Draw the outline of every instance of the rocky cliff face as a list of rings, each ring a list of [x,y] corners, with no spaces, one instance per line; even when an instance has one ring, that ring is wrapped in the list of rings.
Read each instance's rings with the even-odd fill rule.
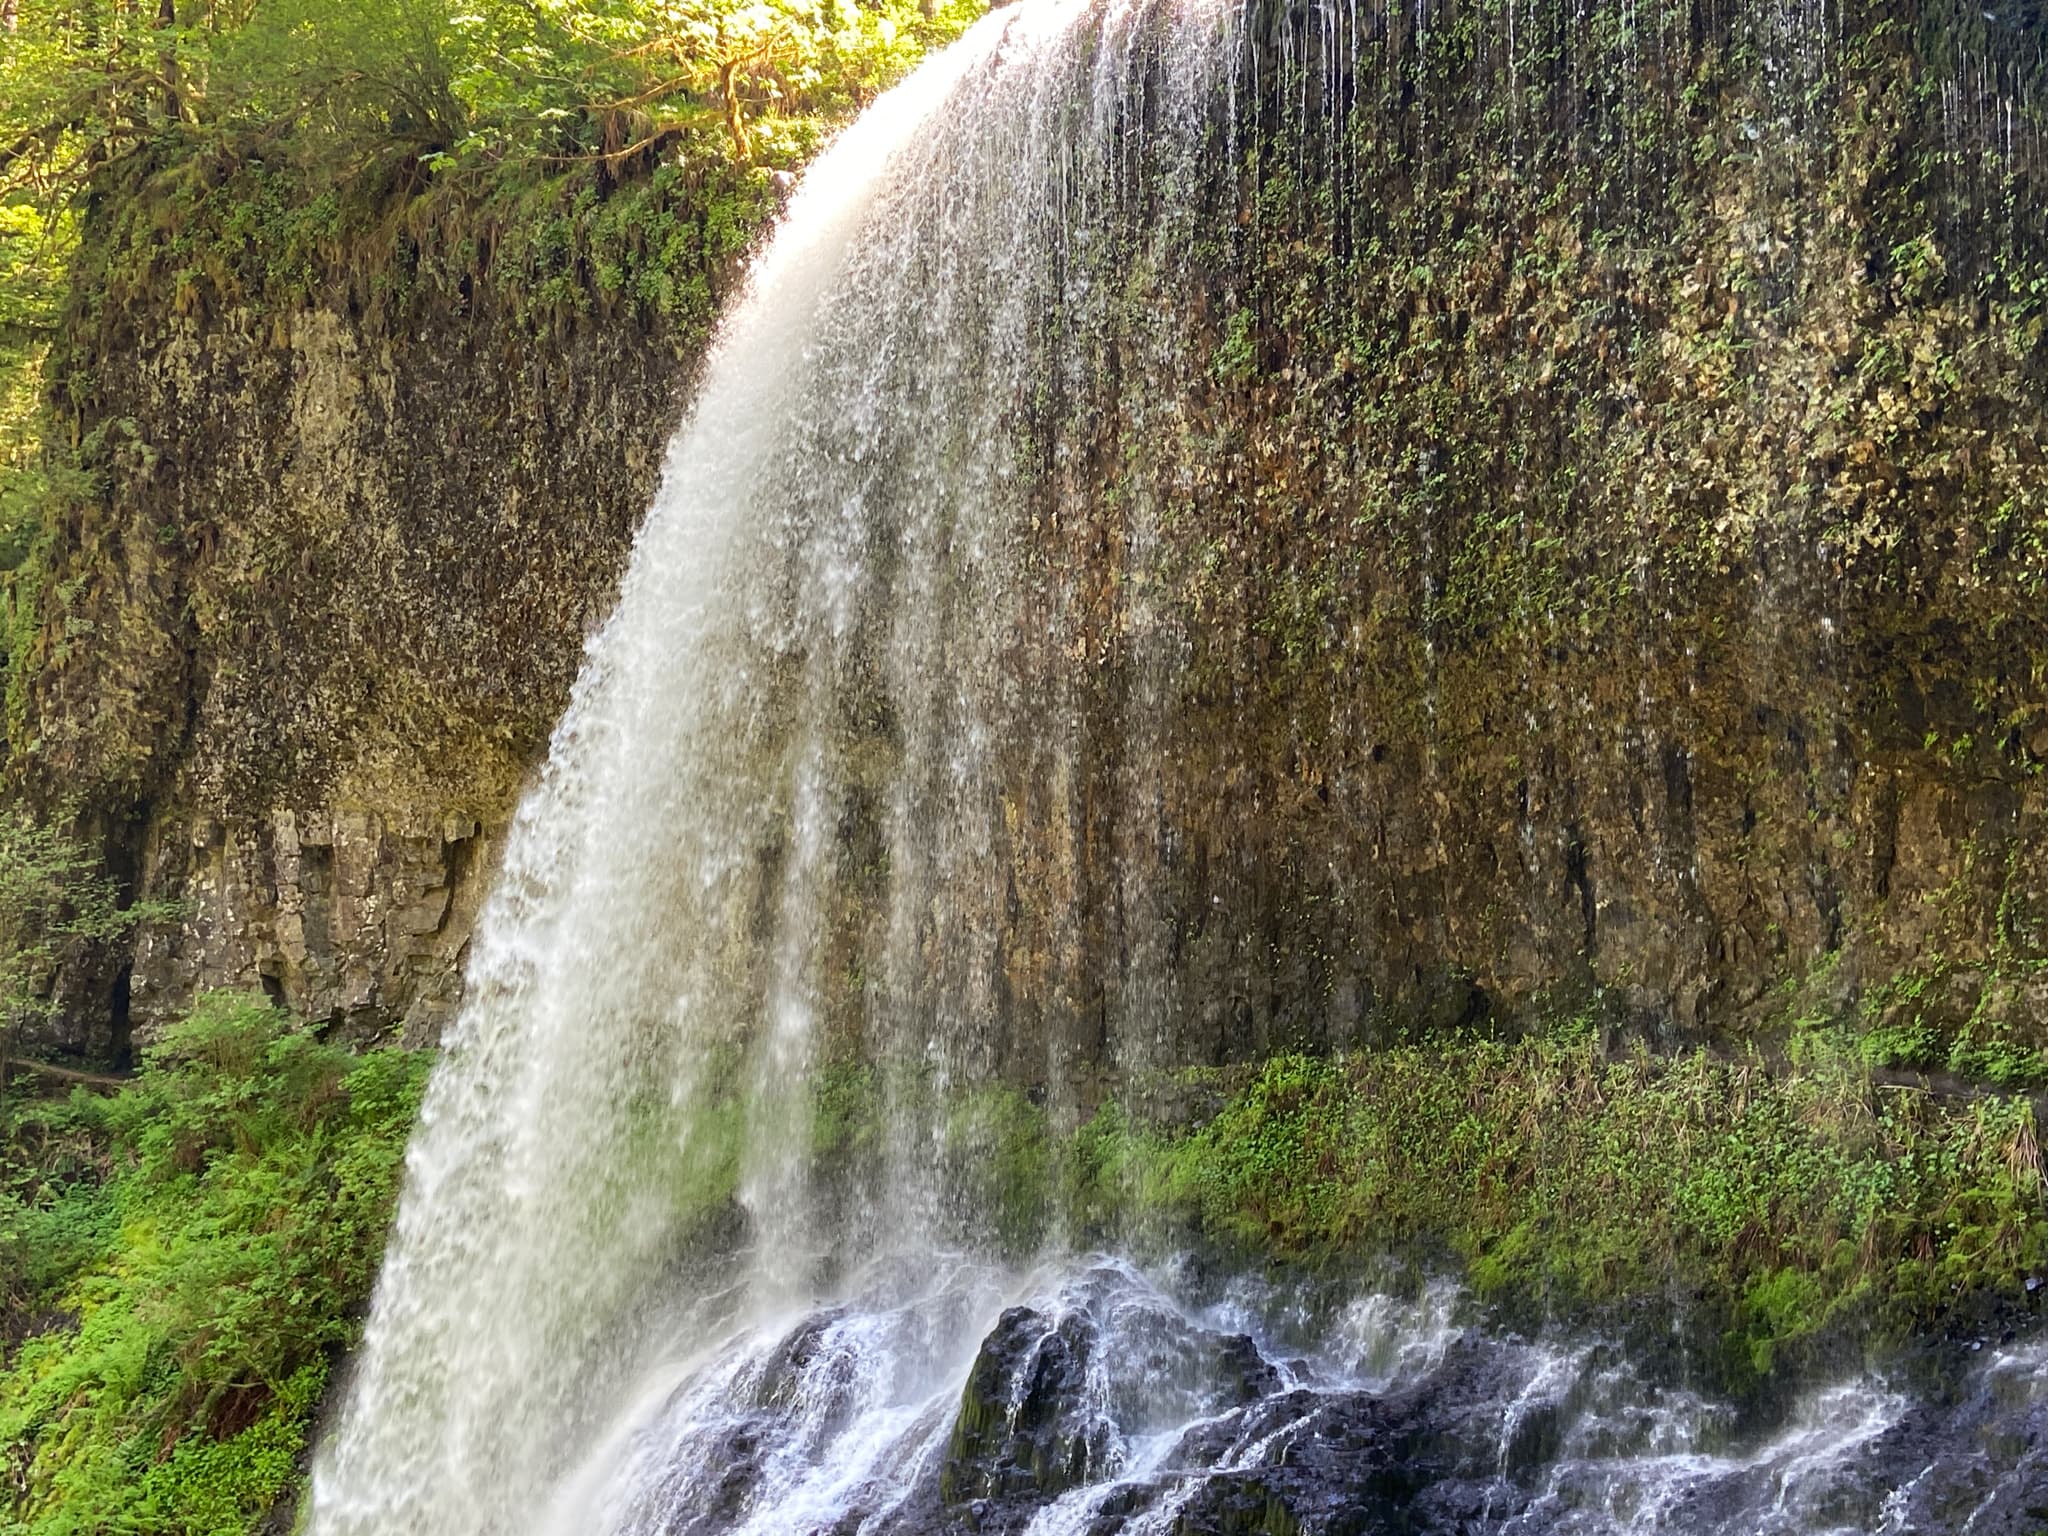
[[[1092,732],[1082,766],[1017,761],[1006,794],[1014,900],[991,921],[1020,1038],[1067,1037],[1081,1057],[1141,950],[1170,956],[1182,1062],[1505,1020],[1592,988],[1658,1029],[1699,1037],[1781,1023],[1790,986],[1802,1007],[1855,1015],[1897,1065],[2012,1066],[2047,1041],[2048,819],[2043,594],[2048,591],[2048,249],[2032,18],[1880,2],[1820,14],[1666,5],[1483,4],[1456,8],[1248,6],[1237,94],[1217,104],[1209,226],[1180,309],[1203,375],[1157,379],[1110,335],[1092,446],[1049,471],[1034,573],[1052,640],[1018,664]],[[624,309],[539,335],[478,300],[445,303],[403,328],[332,302],[165,313],[134,298],[102,305],[78,426],[106,477],[63,530],[28,650],[16,758],[43,797],[84,793],[147,892],[178,896],[184,914],[141,935],[128,988],[141,1026],[208,986],[262,986],[311,1016],[430,1035],[457,999],[462,950],[508,809],[566,695],[584,630],[603,610],[687,377],[676,344]],[[1154,548],[1137,550],[1127,510],[1140,487],[1162,512]],[[1158,910],[1125,910],[1117,870],[1148,866]],[[1156,306],[1155,274],[1125,264],[1123,303]],[[1145,61],[1137,60],[1133,153],[1142,164]]]
[[[625,329],[538,344],[453,315],[423,337],[378,336],[333,309],[314,308],[273,323],[246,315],[171,323],[122,358],[107,408],[138,431],[117,456],[116,527],[79,532],[93,573],[76,611],[93,630],[40,699],[38,769],[57,777],[79,753],[137,785],[136,880],[183,903],[182,916],[144,931],[135,951],[131,994],[138,1024],[186,1006],[196,989],[261,985],[309,1018],[404,1024],[410,1036],[430,1035],[456,999],[462,954],[500,829],[567,696],[586,629],[601,618],[678,407],[684,371],[661,340]],[[103,707],[112,693],[136,712],[125,740],[109,749]],[[72,710],[64,682],[83,677],[91,690]]]
[[[1589,996],[1668,1043],[1848,1024],[1878,1064],[2037,1078],[2048,1033],[2048,914],[2042,596],[2048,585],[2048,276],[2036,17],[1877,2],[1825,16],[1679,5],[1367,7],[1353,15],[1286,3],[1248,6],[1235,94],[1214,109],[1208,211],[1183,271],[1161,271],[1136,238],[1098,253],[1090,277],[1123,307],[1098,338],[1099,383],[1050,427],[1025,429],[1026,459],[1046,466],[1033,571],[1048,647],[1026,660],[1023,696],[1061,700],[1083,724],[1086,787],[1062,796],[1058,763],[1019,761],[1007,786],[1021,896],[994,913],[1029,1064],[1047,1034],[1088,1060],[1104,1017],[1165,975],[1178,1063],[1518,1021]],[[1142,58],[1132,69],[1132,184],[1142,188],[1158,86]],[[1151,316],[1170,291],[1185,334],[1161,348]]]
[[[608,318],[539,316],[512,303],[518,270],[438,275],[381,264],[358,270],[391,236],[365,232],[294,293],[157,273],[126,244],[172,194],[146,179],[103,221],[104,270],[86,274],[60,376],[93,493],[74,499],[16,631],[15,771],[43,805],[79,807],[137,893],[176,900],[178,915],[142,929],[132,952],[78,968],[63,1048],[105,1052],[129,1023],[143,1031],[209,988],[258,988],[315,1020],[430,1040],[455,1005],[468,935],[515,799],[567,698],[586,634],[604,615],[703,340],[704,324],[621,303]],[[687,258],[708,300],[735,278],[739,233],[715,235],[688,209],[670,220],[698,237]],[[418,290],[399,303],[382,296],[401,277]]]
[[[1848,1027],[1878,1065],[2040,1080],[2048,917],[2041,666],[2048,521],[2048,256],[2031,21],[1881,2],[1829,17],[1687,7],[1245,8],[1233,90],[1216,92],[1202,166],[1178,167],[1163,50],[1133,50],[1120,102],[1124,155],[1036,337],[1041,376],[1016,407],[1012,459],[1034,470],[1015,642],[991,737],[1004,742],[986,873],[938,947],[996,957],[991,1058],[1021,1083],[1101,1066],[1182,1065],[1523,1023],[1595,1000],[1616,1025],[1668,1044]],[[1193,239],[1161,240],[1160,209],[1194,199]],[[878,753],[897,727],[872,708]]]
[[[1218,195],[1259,217],[1226,222],[1213,261],[1215,383],[1194,398],[1187,435],[1207,445],[1189,553],[1170,573],[1187,646],[1167,801],[1184,808],[1185,943],[1231,981],[1200,987],[1218,1031],[1345,1036],[1520,1011],[1560,985],[1588,986],[1694,1037],[1781,1021],[1788,983],[1820,1014],[1849,1007],[1919,1064],[2048,1039],[2037,963],[2048,948],[2042,687],[2048,415],[2037,19],[1872,3],[1827,18],[1661,6],[1637,12],[1521,10],[1519,43],[1502,50],[1506,12],[1336,21],[1303,7],[1260,7],[1253,31],[1270,66],[1238,133],[1249,149]]]

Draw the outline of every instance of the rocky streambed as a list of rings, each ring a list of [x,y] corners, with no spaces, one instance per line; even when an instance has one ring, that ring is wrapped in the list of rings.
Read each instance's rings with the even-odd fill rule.
[[[848,1302],[736,1329],[720,1344],[652,1374],[599,1457],[568,1490],[559,1521],[591,1517],[577,1490],[601,1488],[595,1528],[635,1536],[947,1536],[967,1532],[1006,1536],[1325,1536],[1644,1533],[1959,1533],[2030,1536],[2048,1523],[2048,1337],[1963,1341],[1943,1370],[1852,1368],[1766,1408],[1721,1399],[1688,1382],[1682,1347],[1650,1350],[1599,1336],[1522,1336],[1489,1328],[1467,1294],[1440,1282],[1406,1297],[1367,1293],[1334,1303],[1261,1283],[1209,1284],[1096,1256],[1015,1278],[966,1261],[879,1266]]]

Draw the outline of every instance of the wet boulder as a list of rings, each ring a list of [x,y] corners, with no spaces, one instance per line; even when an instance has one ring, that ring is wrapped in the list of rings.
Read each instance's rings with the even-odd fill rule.
[[[984,1340],[968,1375],[939,1482],[940,1500],[976,1530],[1008,1530],[1063,1493],[1117,1477],[1125,1468],[1134,1439],[1258,1402],[1280,1389],[1282,1376],[1247,1336],[1208,1329],[1166,1303],[1121,1266],[1106,1264],[1081,1274],[1050,1306],[1010,1308]]]
[[[1173,1462],[1198,1475],[1171,1528],[1175,1536],[1367,1536],[1410,1531],[1406,1512],[1429,1473],[1408,1458],[1412,1430],[1385,1401],[1360,1392],[1320,1392],[1298,1389],[1273,1396],[1248,1410],[1231,1428],[1232,1447],[1219,1459],[1213,1436],[1199,1431],[1177,1448]]]
[[[982,1500],[1043,1502],[1110,1472],[1118,1447],[1115,1427],[1091,1387],[1089,1365],[1096,1343],[1091,1321],[1081,1314],[1053,1321],[1029,1307],[1008,1309],[980,1348],[963,1390],[959,1412],[942,1477],[942,1496],[949,1505]]]

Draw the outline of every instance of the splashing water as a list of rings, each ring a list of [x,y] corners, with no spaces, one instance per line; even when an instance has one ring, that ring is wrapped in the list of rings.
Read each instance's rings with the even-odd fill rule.
[[[470,967],[471,996],[424,1106],[399,1219],[347,1408],[315,1474],[315,1528],[323,1533],[521,1530],[607,1424],[646,1361],[688,1355],[677,1342],[809,1296],[842,1251],[866,1251],[880,1231],[915,1249],[937,1240],[949,1213],[929,1163],[933,1116],[892,1103],[885,1175],[855,1208],[826,1213],[808,1182],[811,1071],[829,1038],[857,1042],[868,1059],[912,1063],[924,1098],[990,1072],[1003,835],[991,757],[1003,743],[1032,742],[1052,766],[1080,752],[1043,701],[1019,697],[1002,659],[1030,628],[1070,643],[1019,579],[1030,504],[1025,423],[1044,391],[1081,390],[1113,270],[1166,271],[1186,236],[1168,209],[1141,248],[1095,246],[1105,205],[1133,191],[1143,112],[1159,133],[1146,186],[1187,184],[1203,136],[1167,120],[1207,110],[1223,56],[1221,12],[1154,13],[1046,3],[994,17],[868,112],[811,170],[713,350],[695,412],[674,442],[612,620],[594,642],[540,782],[523,804]],[[732,1297],[715,1325],[683,1271],[714,1195],[691,1199],[735,1163],[753,1257],[708,1289]],[[887,872],[875,922],[852,924],[851,841]]]

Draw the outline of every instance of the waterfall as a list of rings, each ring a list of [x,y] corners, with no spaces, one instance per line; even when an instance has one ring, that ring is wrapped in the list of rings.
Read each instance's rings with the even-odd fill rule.
[[[811,168],[718,337],[622,586],[519,817],[469,967],[469,999],[430,1088],[361,1355],[314,1469],[315,1536],[761,1536],[1160,1532],[1241,1529],[1264,1499],[1355,1523],[1377,1508],[1409,1530],[1821,1532],[2021,1519],[2018,1486],[1918,1452],[2006,1413],[2048,1414],[2048,1365],[2002,1353],[1955,1406],[1924,1409],[1860,1372],[1764,1425],[1637,1370],[1619,1346],[1486,1337],[1463,1294],[1302,1296],[1099,1255],[1018,1261],[974,1156],[974,1106],[995,1086],[1044,1088],[1043,1114],[1070,1126],[1109,1090],[1127,1098],[1182,1057],[1184,963],[1168,788],[1192,647],[1176,595],[1227,586],[1238,537],[1182,548],[1186,506],[1216,488],[1223,382],[1337,413],[1293,374],[1260,381],[1234,295],[1215,290],[1218,204],[1239,207],[1245,17],[1222,0],[1039,0],[997,13],[869,110]],[[1300,139],[1270,185],[1333,213],[1318,237],[1363,251],[1373,230],[1363,157],[1393,154],[1346,117],[1366,78],[1359,11],[1318,5],[1324,100],[1280,109],[1330,126]],[[841,1081],[875,1107],[861,1153],[825,1175],[820,1085]],[[1492,131],[1517,165],[1537,154],[1539,118],[1520,94]],[[1531,62],[1526,14],[1487,64],[1512,82]],[[1362,1012],[1361,983],[1321,970],[1331,1015]],[[1435,490],[1413,497],[1424,565],[1434,564]],[[1423,144],[1415,185],[1449,174],[1446,146]],[[1432,690],[1418,763],[1438,773]],[[1356,366],[1333,326],[1327,374]]]
[[[935,1104],[956,1084],[986,1081],[996,1064],[1005,831],[995,755],[1024,750],[1054,795],[1079,793],[1069,705],[1021,693],[1007,658],[1021,646],[1090,644],[1026,554],[1031,519],[1061,516],[1024,461],[1071,446],[1049,419],[1093,409],[1106,331],[1094,318],[1140,288],[1167,305],[1189,214],[1160,207],[1137,242],[1119,236],[1112,212],[1127,198],[1191,184],[1228,43],[1220,8],[1138,9],[1060,3],[1001,12],[875,105],[812,167],[714,346],[693,413],[675,438],[612,619],[595,639],[541,779],[524,800],[469,969],[470,996],[424,1106],[399,1219],[344,1416],[318,1464],[313,1527],[324,1534],[523,1530],[652,1362],[685,1355],[724,1295],[731,1318],[766,1315],[831,1285],[842,1254],[887,1245],[920,1253],[957,1235],[947,1188],[932,1175]],[[879,1177],[828,1212],[809,1182],[810,1075],[835,1039],[896,1067]],[[706,1275],[691,1257],[733,1180],[747,1220],[743,1256]],[[1135,1051],[1152,1025],[1128,1023]]]

